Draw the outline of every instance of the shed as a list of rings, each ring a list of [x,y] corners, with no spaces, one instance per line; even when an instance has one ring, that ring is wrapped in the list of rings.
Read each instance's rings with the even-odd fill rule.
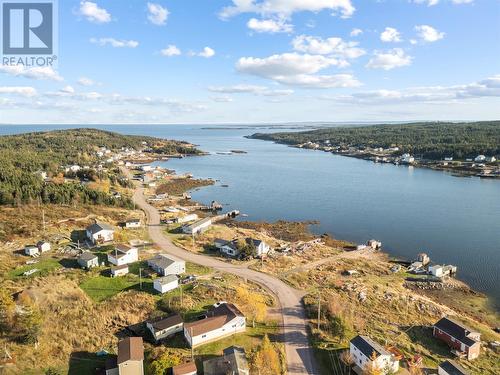
[[[160,292],[161,293],[165,293],[174,289],[178,287],[179,283],[178,282],[178,277],[175,275],[166,275],[168,276],[161,277],[154,280],[153,285],[154,289]]]

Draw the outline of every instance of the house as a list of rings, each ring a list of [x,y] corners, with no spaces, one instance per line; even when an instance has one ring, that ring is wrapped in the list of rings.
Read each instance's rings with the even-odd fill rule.
[[[496,161],[496,158],[493,156],[489,157],[486,157],[485,161],[487,162],[491,162],[491,163]]]
[[[181,217],[176,218],[175,220],[177,223],[181,223],[181,224],[197,220],[198,219],[198,215],[196,214],[188,214],[188,215]]]
[[[430,261],[430,260],[429,256],[425,253],[419,253],[417,256],[417,261],[421,262],[424,266],[428,264]]]
[[[395,359],[394,355],[367,336],[358,335],[350,341],[350,354],[354,362],[360,369],[364,370],[368,367],[376,368],[380,370],[385,374],[391,371],[396,372],[399,370],[399,361]]]
[[[222,303],[211,309],[206,313],[207,318],[189,323],[184,324],[184,335],[188,343],[191,347],[195,347],[205,343],[217,340],[223,337],[226,337],[239,332],[244,332],[246,329],[246,321],[245,317],[241,312],[234,304]]]
[[[172,375],[195,375],[197,374],[197,370],[196,366],[194,362],[190,362],[182,364],[173,367],[172,370]]]
[[[181,274],[185,272],[185,261],[180,259],[175,258],[169,255],[159,254],[152,258],[147,261],[148,266],[152,268],[156,272],[160,275],[164,276],[169,275],[177,275]]]
[[[109,225],[104,223],[99,223],[97,222],[86,228],[86,234],[88,239],[94,244],[102,243],[106,242],[113,241],[114,237],[114,231],[113,227]]]
[[[117,357],[113,358],[108,362],[106,364],[106,375],[144,375],[144,367],[143,363],[144,357],[144,349],[142,337],[128,337],[118,342],[118,353]]]
[[[377,250],[381,248],[382,247],[382,243],[381,242],[374,239],[372,239],[367,242],[367,246],[373,248],[371,249]]]
[[[164,317],[160,317],[146,321],[146,327],[151,333],[155,340],[155,341],[159,341],[175,334],[183,331],[183,321],[180,315],[175,314],[168,316]]]
[[[450,162],[453,161],[453,157],[444,157],[444,161]]]
[[[401,156],[401,163],[404,163],[409,164],[413,163],[415,159],[414,158],[413,156],[407,153],[406,153]]]
[[[77,261],[80,266],[85,269],[91,269],[91,268],[99,266],[99,262],[98,257],[94,254],[88,251],[87,251],[85,252],[84,252],[79,256]]]
[[[153,170],[153,167],[150,165],[144,165],[139,168],[144,172],[148,172]]]
[[[214,241],[214,245],[221,253],[231,257],[237,257],[241,252],[237,245],[237,241],[236,240],[228,241],[221,239],[217,239]]]
[[[178,277],[175,275],[168,275],[155,279],[153,283],[153,288],[161,293],[165,293],[174,289],[178,287],[179,283],[178,281]]]
[[[40,252],[39,248],[35,245],[26,245],[24,249],[24,253],[29,256],[39,256]]]
[[[431,274],[436,277],[440,277],[444,276],[443,267],[444,266],[438,265],[433,265],[428,268],[430,274]]]
[[[51,250],[51,246],[50,242],[46,241],[39,241],[37,244],[38,250],[42,253],[46,252]]]
[[[486,161],[486,156],[484,155],[479,155],[473,159],[475,160],[473,161],[481,163]]]
[[[140,228],[141,226],[141,220],[139,219],[130,219],[125,222],[125,228],[129,229],[133,229]]]
[[[270,249],[270,246],[265,242],[259,239],[247,238],[246,240],[247,244],[252,244],[255,249],[253,255],[253,256],[258,257],[266,256]]]
[[[480,333],[451,318],[443,317],[433,326],[433,336],[445,342],[452,348],[452,352],[460,356],[463,355],[469,360],[475,359],[479,356],[481,343],[480,338]]]
[[[232,346],[223,350],[223,356],[204,361],[203,366],[204,375],[224,375],[228,374],[237,375],[249,375],[250,373],[249,368],[244,349],[240,347],[236,347]]]
[[[108,262],[116,266],[120,266],[125,264],[129,264],[138,261],[138,249],[125,244],[116,244],[115,249],[108,253],[107,258]]]
[[[116,267],[111,267],[111,277],[116,277],[123,276],[129,273],[129,269],[127,264],[123,264],[125,265],[114,266]]]
[[[470,375],[470,373],[457,363],[455,361],[451,360],[446,360],[438,366],[438,375]]]
[[[212,224],[212,218],[210,217],[206,217],[208,218],[201,219],[189,225],[186,225],[182,227],[182,229],[183,233],[188,234],[195,235],[203,232],[207,230]]]

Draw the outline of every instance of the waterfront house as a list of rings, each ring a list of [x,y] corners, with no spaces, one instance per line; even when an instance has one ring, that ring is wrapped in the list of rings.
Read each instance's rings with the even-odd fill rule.
[[[236,240],[228,241],[221,239],[216,239],[214,242],[214,246],[223,254],[227,256],[233,257],[237,257],[241,252],[238,248]]]
[[[356,366],[357,366],[362,370],[369,368],[379,369],[383,374],[385,374],[391,371],[396,372],[399,370],[399,361],[395,358],[393,354],[367,336],[358,335],[350,341],[350,354]]]
[[[123,264],[125,265],[114,266],[116,267],[111,267],[110,273],[111,271],[111,277],[116,277],[123,276],[129,273],[129,269],[127,264]]]
[[[116,244],[115,249],[108,253],[107,258],[108,262],[116,266],[119,266],[132,263],[138,261],[138,249],[125,244]]]
[[[46,241],[40,241],[37,243],[37,247],[39,251],[39,252],[43,253],[51,250],[51,246],[50,242]]]
[[[487,162],[491,162],[491,163],[496,161],[496,158],[493,156],[489,157],[486,157],[485,161]]]
[[[152,258],[147,261],[148,266],[150,267],[161,276],[172,275],[177,275],[181,274],[185,272],[185,261],[166,254],[159,254]]]
[[[88,251],[87,251],[85,252],[84,252],[79,256],[77,261],[80,266],[85,269],[91,269],[91,268],[99,266],[99,262],[98,257],[94,254]]]
[[[197,368],[195,363],[193,362],[189,362],[187,363],[181,364],[173,367],[172,370],[172,375],[197,375]]]
[[[429,256],[425,253],[419,253],[417,256],[417,261],[421,262],[424,266],[428,264],[430,261],[430,260]]]
[[[407,153],[406,153],[401,156],[401,163],[408,164],[410,164],[414,162],[415,160],[413,156]]]
[[[34,256],[39,256],[40,252],[39,248],[35,245],[26,245],[24,249],[24,253],[29,256],[36,257]]]
[[[144,359],[144,347],[142,337],[128,337],[118,342],[118,353],[117,357],[111,357],[110,360],[106,362],[106,375],[144,375],[144,367],[143,363]]]
[[[220,375],[224,374],[239,375],[249,375],[250,372],[244,349],[240,347],[236,347],[232,346],[223,350],[223,354],[222,356],[207,360],[203,362],[203,369],[204,375]]]
[[[451,360],[446,360],[438,366],[438,375],[470,375],[470,373],[457,363],[455,361]]]
[[[381,248],[382,247],[382,243],[381,242],[374,239],[372,239],[367,242],[367,246],[375,250],[377,250]]]
[[[94,245],[97,244],[113,241],[114,237],[114,228],[107,224],[97,222],[86,228],[86,233],[87,237]]]
[[[129,229],[133,229],[140,228],[141,226],[141,220],[139,219],[130,219],[125,222],[125,228]]]
[[[259,239],[247,238],[246,240],[247,244],[249,244],[253,245],[254,249],[253,256],[257,257],[261,257],[267,255],[270,249],[270,246],[265,242]]]
[[[168,275],[155,279],[153,283],[153,288],[162,294],[172,290],[178,287],[179,283],[178,281],[178,277],[175,275]]]
[[[433,325],[433,336],[443,341],[452,348],[452,352],[457,355],[466,357],[469,360],[475,359],[479,356],[481,343],[480,338],[480,333],[453,319],[448,317],[443,317]]]
[[[481,163],[486,161],[486,156],[484,155],[477,155],[479,156],[475,157],[474,161],[477,163]]]
[[[206,314],[206,318],[193,322],[184,324],[184,335],[190,347],[194,347],[226,337],[246,330],[246,321],[245,317],[241,312],[234,304],[226,303],[221,303],[211,308]]]
[[[182,224],[189,222],[198,220],[198,215],[196,214],[188,214],[188,215],[174,219],[175,222]]]
[[[179,332],[183,332],[183,321],[180,315],[175,314],[168,316],[164,317],[160,317],[146,321],[146,327],[151,333],[156,342],[171,336]]]
[[[205,231],[212,225],[212,218],[210,217],[206,217],[208,218],[201,219],[189,225],[186,225],[182,227],[182,232],[186,234],[196,235]]]

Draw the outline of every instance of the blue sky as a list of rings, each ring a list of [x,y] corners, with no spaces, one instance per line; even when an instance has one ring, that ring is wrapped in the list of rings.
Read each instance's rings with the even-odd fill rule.
[[[85,1],[59,0],[59,49],[57,69],[35,69],[0,66],[0,123],[226,123],[316,121],[480,120],[500,118],[500,2],[496,0],[163,0],[142,1],[105,0]]]

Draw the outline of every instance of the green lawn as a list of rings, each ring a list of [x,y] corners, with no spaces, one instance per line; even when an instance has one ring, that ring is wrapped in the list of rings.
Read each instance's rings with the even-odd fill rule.
[[[186,262],[186,273],[191,275],[192,274],[200,276],[200,275],[204,275],[208,274],[212,272],[212,269],[208,267],[188,262]]]
[[[80,288],[86,292],[94,301],[101,302],[123,291],[134,289],[135,290],[140,290],[139,278],[134,275],[130,275],[112,278],[107,276],[97,275],[98,276],[90,277],[80,284]],[[146,292],[153,293],[152,281],[148,279],[142,281],[142,290]]]
[[[34,277],[41,276],[45,275],[50,272],[61,267],[58,259],[50,258],[42,258],[35,264],[22,266],[12,270],[8,273],[8,277],[12,279],[23,277]],[[29,276],[23,276],[23,273],[33,269],[38,269],[39,271]]]

